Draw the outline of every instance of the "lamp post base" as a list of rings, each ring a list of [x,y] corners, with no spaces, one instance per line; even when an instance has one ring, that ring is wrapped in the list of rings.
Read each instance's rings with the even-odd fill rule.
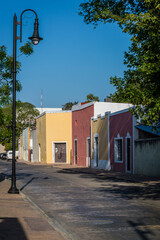
[[[8,191],[9,194],[19,194],[19,191],[16,186],[11,186],[11,187]]]

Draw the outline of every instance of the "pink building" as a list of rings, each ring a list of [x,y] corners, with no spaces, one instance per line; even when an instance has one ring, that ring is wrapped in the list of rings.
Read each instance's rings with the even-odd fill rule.
[[[90,103],[82,104],[80,103],[72,107],[72,164],[75,165],[81,166],[85,166],[87,167],[91,165],[91,134],[91,117],[94,117],[100,114],[103,115],[108,111],[113,112],[125,109],[131,106],[132,105],[120,103],[100,102],[92,102]]]
[[[123,172],[134,173],[134,150],[133,152],[134,146],[134,142],[136,131],[134,127],[136,124],[136,120],[134,116],[127,110],[123,110],[123,111],[113,113],[110,115],[109,124],[110,147],[110,158],[111,170],[118,172]]]

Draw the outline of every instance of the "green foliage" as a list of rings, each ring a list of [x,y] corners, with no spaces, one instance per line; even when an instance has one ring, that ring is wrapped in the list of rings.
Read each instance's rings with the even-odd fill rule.
[[[20,48],[21,53],[27,56],[31,55],[33,52],[33,44],[32,43],[28,41],[28,42],[24,44],[25,45]]]
[[[145,124],[149,125],[154,123],[157,124],[160,119],[160,96],[159,92],[160,86],[160,13],[160,5],[159,0],[146,0],[142,1],[132,0],[125,1],[115,0],[116,1],[108,0],[90,0],[80,5],[80,15],[84,17],[84,22],[89,23],[97,24],[100,22],[108,23],[115,22],[121,27],[122,31],[131,35],[131,45],[128,52],[125,52],[124,63],[127,67],[127,69],[124,73],[123,79],[115,76],[111,78],[111,83],[116,87],[116,91],[112,96],[112,101],[123,102],[132,102],[135,106],[133,113],[142,118]]]
[[[11,101],[11,97],[13,78],[13,72],[12,74],[13,68],[13,57],[9,55],[8,56],[7,49],[3,44],[1,47],[0,45],[0,106],[2,106],[10,103]],[[27,56],[28,56],[33,53],[33,45],[29,42],[28,41],[25,45],[20,48],[21,53]],[[20,91],[22,88],[22,86],[19,80],[16,80],[16,91]],[[16,63],[16,66],[17,74],[20,72],[21,68],[21,64],[18,60]]]
[[[16,135],[17,139],[25,128],[30,127],[31,129],[35,128],[36,121],[35,118],[40,114],[38,110],[34,108],[36,107],[30,103],[26,102],[17,101],[16,106]],[[0,143],[6,146],[11,146],[12,138],[12,104],[10,104],[2,108],[0,108]]]
[[[91,93],[87,95],[87,101],[85,102],[90,102],[95,101],[99,102],[99,97],[97,96],[95,96]]]
[[[67,102],[66,104],[62,105],[62,110],[71,110],[73,105],[75,105],[79,102],[76,101],[74,102]]]

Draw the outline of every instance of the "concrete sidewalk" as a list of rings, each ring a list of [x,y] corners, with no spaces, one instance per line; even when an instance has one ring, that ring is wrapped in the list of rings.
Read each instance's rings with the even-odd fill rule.
[[[40,240],[44,239],[49,240],[65,240],[53,227],[49,222],[46,216],[42,213],[34,206],[26,200],[25,196],[22,193],[18,194],[8,194],[8,190],[10,187],[10,181],[3,178],[0,174],[0,240]]]

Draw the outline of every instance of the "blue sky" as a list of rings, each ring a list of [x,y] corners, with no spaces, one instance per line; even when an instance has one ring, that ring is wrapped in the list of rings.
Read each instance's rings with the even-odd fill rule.
[[[109,84],[111,76],[122,76],[125,69],[123,62],[124,53],[130,45],[129,36],[121,32],[116,24],[99,24],[95,30],[92,24],[88,25],[84,23],[82,18],[78,14],[79,4],[84,0],[48,0],[42,1],[32,0],[24,1],[16,0],[1,1],[0,14],[1,29],[0,40],[0,45],[6,45],[8,49],[9,54],[12,54],[13,30],[13,17],[15,12],[18,20],[22,11],[30,7],[37,12],[39,20],[39,28],[40,36],[44,38],[38,45],[34,47],[34,54],[28,57],[22,56],[18,58],[22,65],[21,73],[16,77],[22,81],[23,90],[17,94],[17,98],[24,102],[27,101],[33,104],[38,108],[41,104],[41,91],[43,91],[43,107],[60,107],[67,102],[73,101],[77,101],[81,102],[86,100],[86,95],[92,93],[97,96],[103,101],[105,97],[116,90]],[[33,31],[34,15],[28,12],[23,15],[23,44],[27,41],[28,37],[32,36]],[[21,42],[17,41],[17,48],[21,47]]]

